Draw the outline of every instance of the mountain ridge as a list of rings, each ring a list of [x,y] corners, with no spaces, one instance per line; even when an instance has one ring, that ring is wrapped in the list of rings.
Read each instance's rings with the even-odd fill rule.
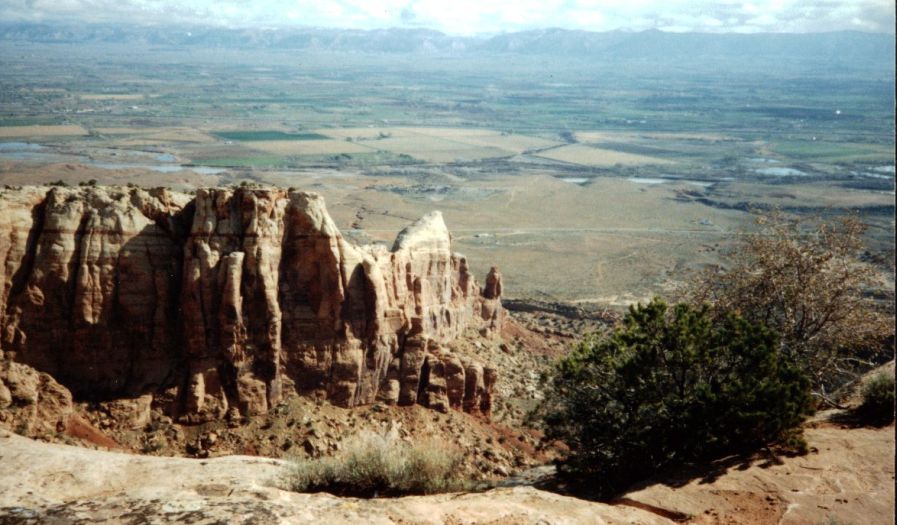
[[[633,59],[691,58],[720,56],[748,58],[753,56],[778,59],[894,62],[894,34],[842,31],[815,33],[676,33],[657,30],[597,32],[556,28],[535,29],[487,36],[453,36],[427,28],[396,28],[365,30],[304,27],[256,29],[182,25],[173,26],[100,24],[75,25],[55,23],[0,22],[0,42],[130,44],[157,46],[237,48],[242,49],[284,49],[347,52],[434,54],[510,53],[523,55],[574,56],[599,59],[622,58]]]

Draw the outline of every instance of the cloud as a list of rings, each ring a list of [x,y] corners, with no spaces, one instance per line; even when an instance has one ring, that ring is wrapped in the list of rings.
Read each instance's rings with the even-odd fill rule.
[[[603,31],[618,29],[640,30],[653,28],[680,31],[734,32],[813,32],[851,29],[894,33],[894,0],[494,0],[490,1],[476,0],[272,0],[1,0],[0,20],[125,22],[211,24],[229,26],[274,26],[297,25],[367,29],[405,26],[428,27],[453,34],[495,33],[549,27]]]

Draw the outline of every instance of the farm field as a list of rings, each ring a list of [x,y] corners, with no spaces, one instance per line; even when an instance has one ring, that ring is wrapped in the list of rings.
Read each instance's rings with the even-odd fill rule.
[[[228,140],[245,142],[254,141],[304,141],[325,140],[327,137],[317,133],[290,133],[279,131],[264,130],[266,131],[220,131],[213,133],[218,137]]]
[[[83,100],[127,100],[131,101],[142,100],[146,97],[142,94],[116,94],[94,93],[82,93],[77,96]]]
[[[330,139],[319,140],[315,139],[303,140],[267,140],[253,141],[247,144],[249,148],[276,155],[325,155],[351,153],[369,153],[371,149],[355,143]]]
[[[0,126],[0,138],[18,138],[41,137],[60,137],[81,136],[89,134],[83,127],[76,125],[25,125],[23,126]]]
[[[470,128],[453,128],[391,127],[389,128],[366,128],[322,129],[314,131],[320,134],[342,139],[377,150],[384,150],[402,155],[406,155],[425,162],[448,162],[507,157],[533,150],[557,146],[558,142],[538,137],[506,133],[495,130]]]
[[[574,164],[599,167],[653,165],[669,164],[671,161],[651,156],[634,154],[584,145],[576,144],[548,150],[539,153],[538,156],[553,160]]]
[[[70,46],[6,42],[0,57],[4,97],[0,98],[0,184],[88,183],[173,187],[185,191],[209,185],[271,184],[320,192],[345,235],[360,242],[391,243],[399,229],[434,208],[443,211],[456,245],[480,276],[493,264],[504,270],[507,297],[593,302],[617,306],[669,292],[701,266],[720,262],[737,238],[751,231],[755,215],[775,209],[806,216],[856,213],[869,223],[869,250],[893,289],[894,227],[894,137],[893,84],[880,68],[833,69],[820,64],[782,66],[774,61],[729,64],[696,60],[685,73],[674,65],[589,60],[480,54],[417,56],[397,61],[395,55],[304,51],[299,62],[289,51],[193,48],[189,59],[164,45],[140,50],[121,44]],[[552,82],[534,81],[549,73]]]

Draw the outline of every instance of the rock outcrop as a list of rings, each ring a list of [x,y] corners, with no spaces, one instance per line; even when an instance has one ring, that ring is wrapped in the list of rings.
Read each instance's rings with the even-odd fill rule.
[[[235,455],[197,460],[171,457],[147,457],[35,441],[0,430],[0,523],[105,523],[211,524],[296,523],[393,525],[408,524],[433,525],[453,523],[604,525],[612,524],[673,525],[677,523],[643,510],[624,506],[590,502],[526,487],[505,488],[462,494],[456,493],[398,498],[342,499],[325,493],[303,494],[280,488],[290,476],[291,462],[255,456]],[[875,510],[889,501],[885,497]]]
[[[79,397],[106,400],[175,390],[170,412],[187,421],[199,421],[264,413],[290,391],[317,397],[345,407],[376,402],[425,405],[440,410],[454,408],[489,415],[495,370],[452,355],[444,346],[470,327],[493,334],[501,324],[501,275],[493,268],[481,291],[463,256],[451,252],[451,237],[438,211],[429,214],[401,232],[392,246],[355,246],[344,239],[328,214],[319,194],[273,189],[203,189],[193,197],[162,189],[53,187],[7,190],[0,200],[0,315],[0,359],[24,363],[52,376]]]
[[[882,428],[846,428],[842,425],[829,425],[806,430],[807,440],[816,452],[798,457],[786,457],[728,458],[702,469],[667,474],[632,489],[610,504],[593,502],[517,485],[532,483],[523,475],[504,482],[512,487],[462,494],[456,493],[397,498],[341,499],[325,493],[305,494],[282,490],[273,483],[288,477],[292,463],[274,459],[231,455],[199,461],[168,457],[147,457],[40,442],[0,431],[0,523],[137,523],[296,523],[439,524],[454,523],[603,525],[608,524],[766,524],[799,525],[825,523],[894,523],[894,426]]]
[[[71,393],[46,373],[38,371],[27,365],[7,360],[0,360],[0,428],[6,427],[22,435],[51,439],[55,436],[65,436],[76,437],[86,442],[111,448],[117,448],[117,443],[105,435],[80,416],[74,406]]]

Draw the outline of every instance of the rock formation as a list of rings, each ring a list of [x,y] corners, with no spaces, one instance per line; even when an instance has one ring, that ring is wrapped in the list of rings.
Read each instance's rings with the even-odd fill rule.
[[[494,268],[481,291],[462,256],[451,252],[451,237],[438,211],[429,214],[401,232],[392,246],[355,246],[344,239],[329,216],[319,194],[274,189],[202,189],[193,197],[162,189],[53,187],[7,190],[0,198],[0,349],[0,360],[22,362],[50,375],[80,398],[115,399],[169,391],[171,414],[189,422],[264,413],[290,391],[318,397],[346,407],[375,402],[425,405],[440,410],[451,408],[489,415],[495,370],[450,354],[444,345],[469,328],[493,333],[501,324],[501,276]]]

